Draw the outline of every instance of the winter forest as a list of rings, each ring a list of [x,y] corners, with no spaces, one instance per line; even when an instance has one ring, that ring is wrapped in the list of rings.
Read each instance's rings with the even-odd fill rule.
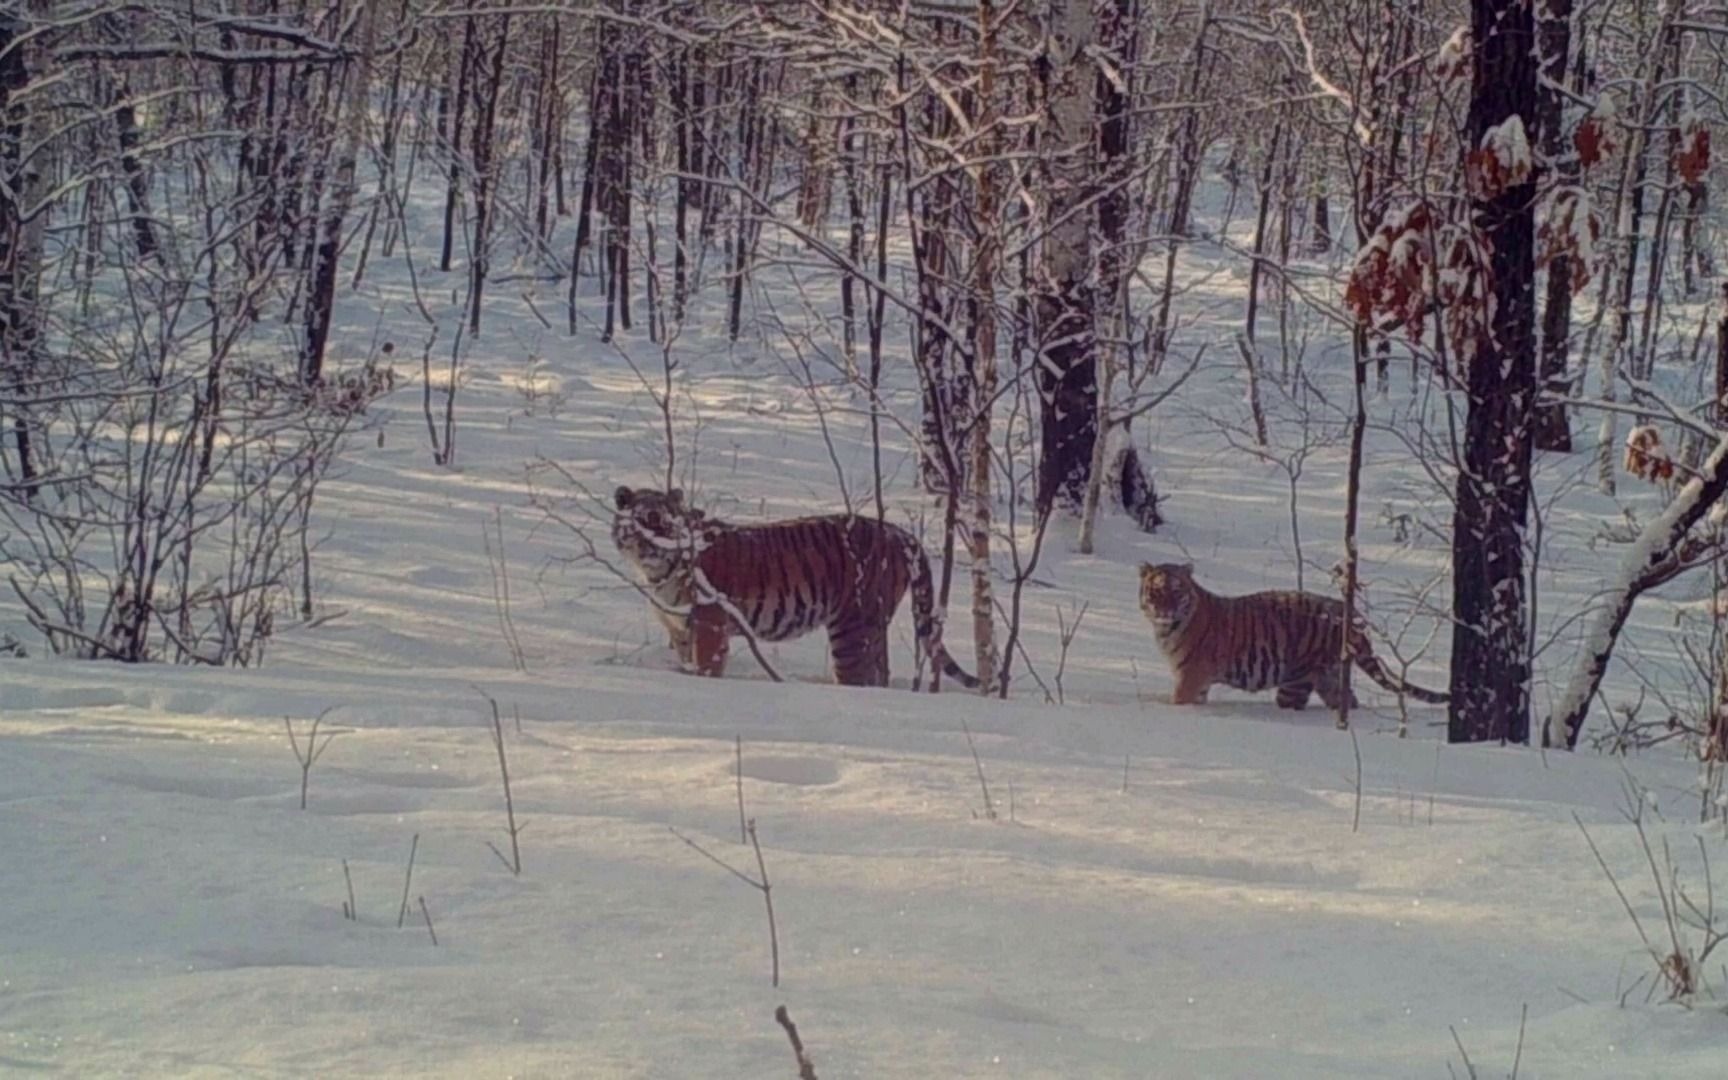
[[[0,0],[0,1076],[1717,1078],[1728,1051],[1728,627],[1728,175],[1711,150],[1728,118],[1728,6],[1681,0]]]

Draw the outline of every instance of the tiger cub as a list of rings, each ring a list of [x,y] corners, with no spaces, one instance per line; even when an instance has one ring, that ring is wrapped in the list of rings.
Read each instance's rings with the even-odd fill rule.
[[[731,638],[743,624],[757,641],[786,641],[821,628],[827,630],[836,681],[844,685],[885,686],[888,681],[888,629],[903,595],[911,588],[916,638],[936,666],[967,688],[978,688],[979,680],[959,667],[942,643],[928,560],[916,538],[902,528],[867,517],[840,515],[802,518],[757,525],[731,525],[687,506],[680,488],[667,492],[620,487],[615,491],[614,544],[641,572],[655,608],[683,662],[694,666],[699,675],[722,675]]]
[[[1177,683],[1171,701],[1176,704],[1204,703],[1210,686],[1219,682],[1250,693],[1275,687],[1279,707],[1302,710],[1316,691],[1328,708],[1336,708],[1343,688],[1339,653],[1345,608],[1340,600],[1304,592],[1270,591],[1238,596],[1220,596],[1196,583],[1192,564],[1142,564],[1140,571],[1140,605],[1150,621]],[[1365,634],[1359,625],[1350,632],[1351,659],[1384,689],[1430,703],[1446,703],[1449,695],[1400,682],[1375,657]]]

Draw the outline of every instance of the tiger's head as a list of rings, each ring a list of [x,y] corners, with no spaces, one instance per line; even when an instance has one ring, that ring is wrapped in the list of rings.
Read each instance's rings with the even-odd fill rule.
[[[667,492],[621,486],[616,489],[614,498],[616,511],[612,526],[612,538],[619,551],[633,561],[651,578],[658,578],[670,573],[695,547],[694,527],[704,520],[702,512],[686,505],[682,489],[675,488]]]
[[[1186,622],[1197,604],[1199,587],[1194,579],[1192,564],[1145,564],[1140,566],[1140,607],[1159,633],[1171,631]]]

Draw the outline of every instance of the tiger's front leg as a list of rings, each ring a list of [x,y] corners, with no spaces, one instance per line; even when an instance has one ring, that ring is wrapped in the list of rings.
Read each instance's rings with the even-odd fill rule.
[[[1206,703],[1211,680],[1195,673],[1184,672],[1178,673],[1176,686],[1171,698],[1171,704],[1181,705]]]
[[[723,675],[729,647],[729,618],[719,605],[698,605],[691,608],[687,633],[687,642],[697,674],[718,678]]]
[[[668,647],[674,650],[683,665],[688,666],[693,663],[693,638],[687,617],[682,615],[674,616],[662,613],[660,617],[668,637]]]

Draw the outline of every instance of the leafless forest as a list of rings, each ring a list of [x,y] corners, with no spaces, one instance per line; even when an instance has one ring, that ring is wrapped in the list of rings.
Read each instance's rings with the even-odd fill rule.
[[[1424,596],[1452,624],[1450,738],[1575,745],[1623,626],[1640,596],[1679,577],[1721,580],[1728,445],[1719,421],[1728,372],[1711,142],[1728,88],[1728,11],[1704,0],[1080,0],[455,3],[438,0],[6,0],[0,12],[0,554],[22,648],[125,661],[252,665],[283,621],[315,619],[313,515],[319,488],[380,394],[415,395],[438,467],[462,460],[461,367],[496,295],[532,289],[540,322],[573,340],[625,347],[662,412],[668,486],[682,467],[672,388],[692,321],[772,351],[813,387],[843,390],[881,445],[917,446],[943,600],[966,608],[951,630],[991,692],[1006,694],[1017,658],[1022,592],[1049,542],[1091,552],[1103,513],[1159,528],[1158,447],[1135,432],[1202,363],[1245,367],[1252,423],[1227,435],[1297,480],[1306,446],[1274,447],[1261,398],[1307,402],[1305,358],[1317,336],[1349,342],[1354,401],[1329,400],[1359,473],[1365,431],[1389,428],[1450,494],[1451,584]],[[1577,622],[1584,646],[1548,710],[1532,700],[1534,567],[1545,555],[1531,462],[1547,454],[1587,455],[1594,486],[1662,494],[1602,537],[1626,552],[1623,574]],[[1202,244],[1246,275],[1237,326],[1215,341],[1187,334],[1179,256]],[[378,275],[404,281],[420,318],[417,337],[375,333],[345,300]],[[1715,764],[1726,755],[1722,711],[1712,706],[1627,738],[1683,736]],[[1354,603],[1361,506],[1353,472],[1334,587]],[[884,515],[880,467],[869,486],[836,493],[855,512]],[[1403,395],[1435,402],[1422,422],[1387,424],[1388,404]],[[1698,652],[1698,672],[1728,702],[1719,646]],[[917,412],[888,407],[886,385],[916,385]],[[432,269],[460,275],[453,296],[421,287]]]

